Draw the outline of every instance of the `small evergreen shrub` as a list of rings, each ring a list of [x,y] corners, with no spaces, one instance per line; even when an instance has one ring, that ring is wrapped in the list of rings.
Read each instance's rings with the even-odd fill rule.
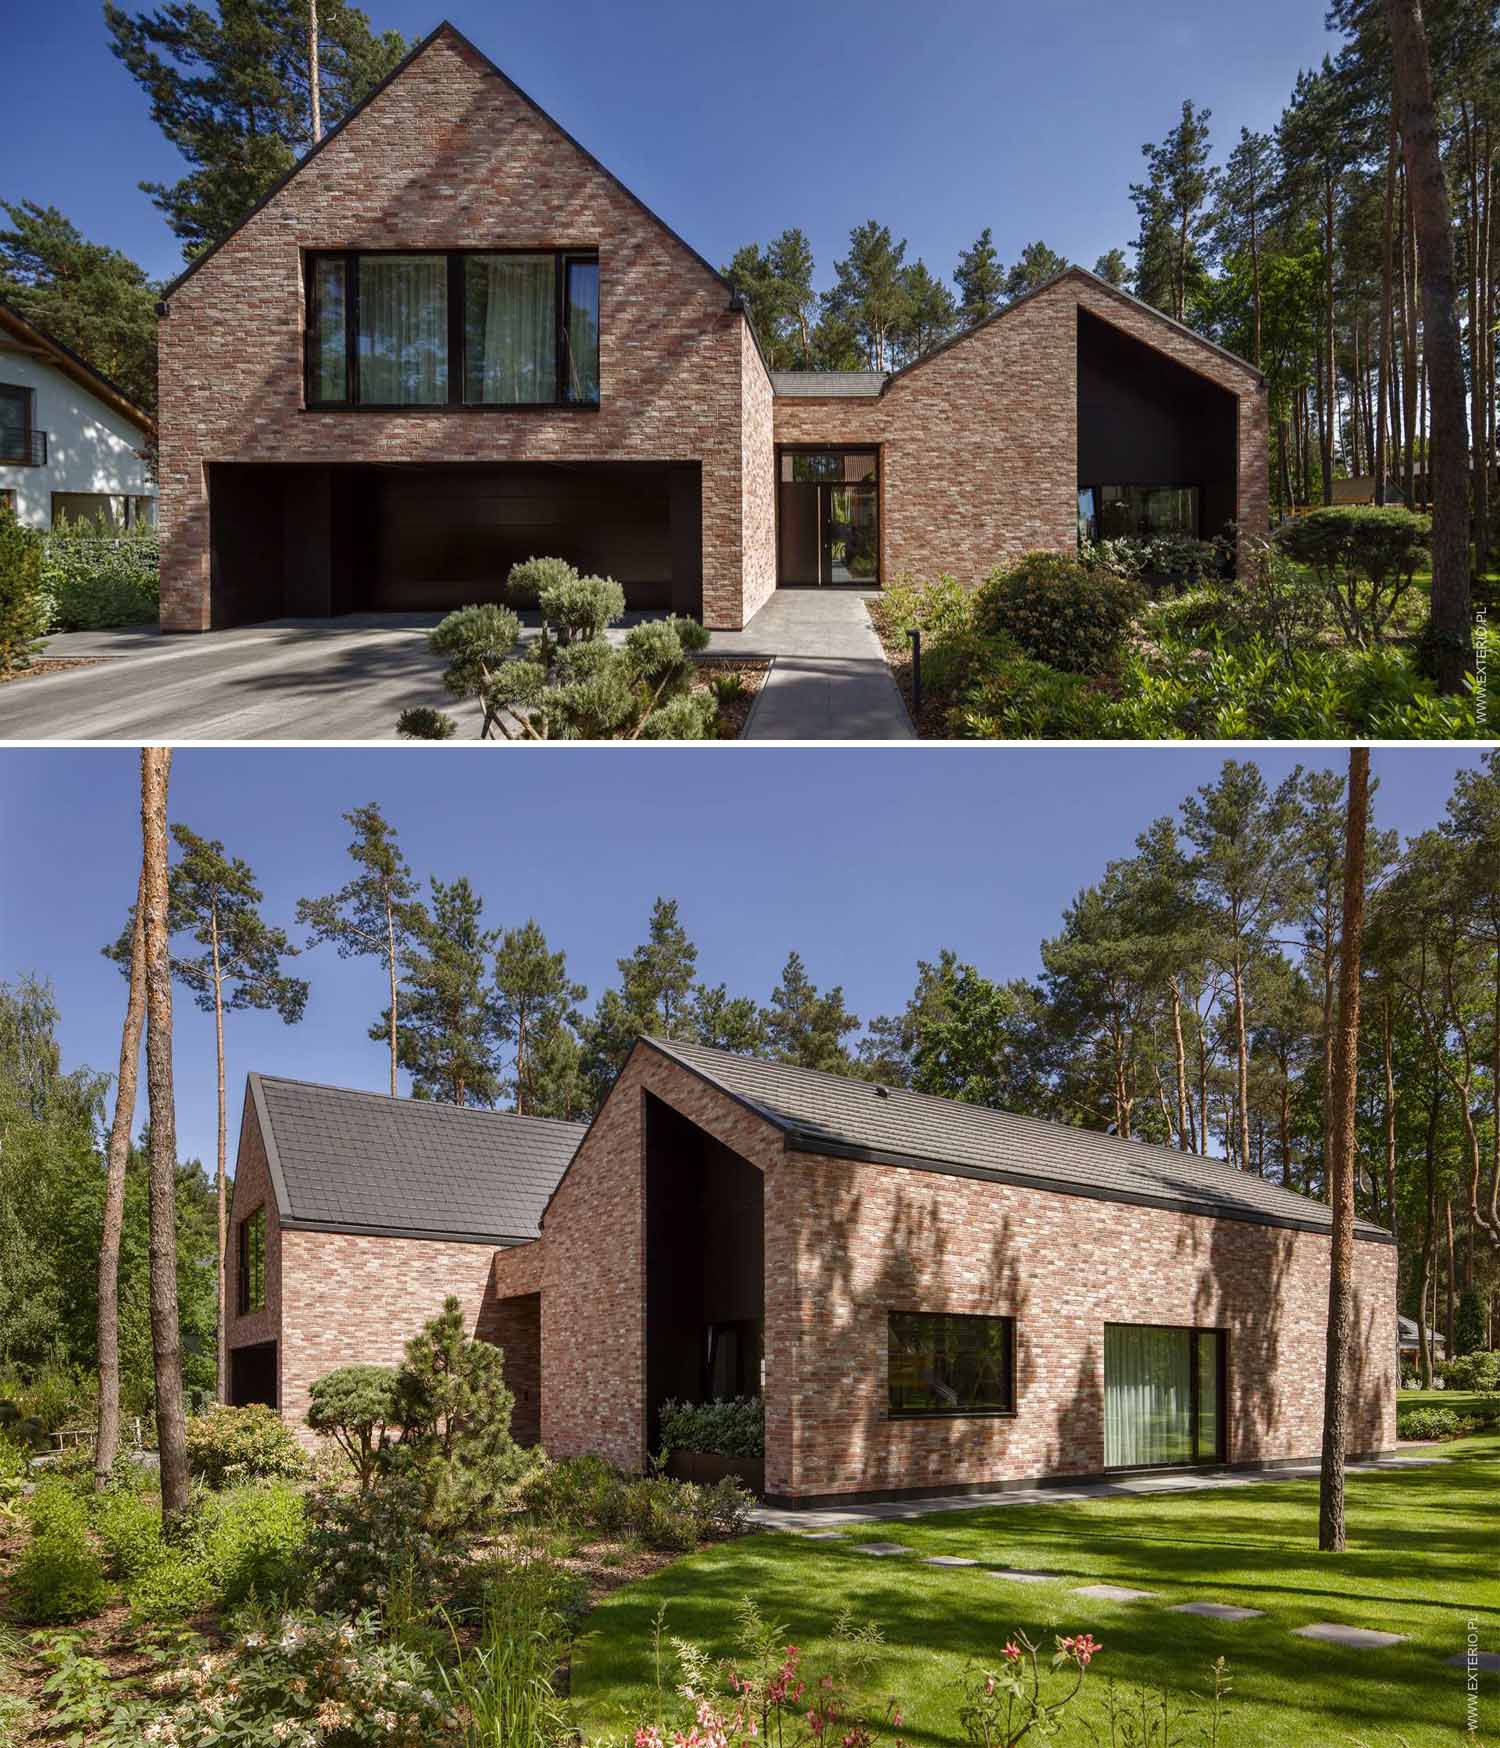
[[[1116,664],[1132,619],[1143,603],[1137,583],[1103,568],[1066,555],[1044,552],[1027,554],[1007,569],[993,571],[978,590],[974,610],[974,626],[981,634],[1009,636],[1024,654],[1066,673],[1094,674],[1110,671]]]
[[[543,590],[577,581],[578,574],[575,568],[564,559],[552,557],[532,557],[527,560],[513,565],[508,575],[506,590],[508,599],[518,606],[538,606]]]
[[[143,1623],[160,1624],[181,1621],[211,1608],[216,1598],[213,1575],[207,1560],[197,1548],[166,1543],[162,1547],[161,1557],[143,1571],[128,1587],[127,1595],[133,1619]]]
[[[1276,533],[1276,544],[1296,562],[1306,565],[1319,582],[1344,635],[1351,642],[1365,647],[1381,642],[1414,582],[1415,575],[1431,545],[1431,518],[1400,507],[1323,507],[1287,521]]]
[[[952,574],[942,573],[933,581],[904,574],[883,592],[874,605],[890,635],[903,640],[912,629],[921,631],[925,640],[968,630],[972,623],[974,597]]]
[[[0,509],[0,674],[26,668],[39,652],[49,613],[42,575],[44,537],[39,531],[24,527],[10,509]]]
[[[102,1611],[109,1594],[102,1561],[89,1536],[85,1501],[65,1484],[50,1478],[40,1483],[26,1507],[32,1535],[11,1577],[12,1600],[21,1618],[31,1625],[51,1625],[83,1620]]]
[[[275,1410],[261,1403],[238,1407],[218,1405],[203,1414],[190,1417],[186,1426],[190,1472],[211,1488],[218,1489],[256,1479],[296,1479],[305,1476],[308,1462],[294,1437]]]
[[[602,638],[605,629],[624,614],[625,608],[624,590],[614,579],[595,576],[580,577],[574,574],[545,584],[540,588],[539,603],[543,619],[562,645]]]
[[[664,1455],[673,1449],[732,1457],[757,1458],[764,1456],[764,1410],[760,1396],[717,1399],[703,1404],[669,1401],[661,1408],[661,1444]]]
[[[313,1431],[332,1438],[349,1460],[359,1478],[361,1493],[367,1490],[389,1438],[397,1432],[396,1370],[388,1367],[357,1364],[338,1368],[311,1385],[307,1423]]]

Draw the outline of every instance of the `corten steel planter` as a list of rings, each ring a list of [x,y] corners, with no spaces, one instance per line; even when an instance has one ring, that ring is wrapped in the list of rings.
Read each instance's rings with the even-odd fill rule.
[[[712,1453],[673,1449],[667,1458],[667,1473],[674,1479],[712,1486],[726,1477],[732,1477],[758,1496],[764,1493],[764,1457],[735,1457]]]

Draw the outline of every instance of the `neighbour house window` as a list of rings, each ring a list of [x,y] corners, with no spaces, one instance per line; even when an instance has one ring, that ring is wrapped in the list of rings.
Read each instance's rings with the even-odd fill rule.
[[[65,522],[80,530],[91,530],[104,534],[121,533],[129,523],[132,500],[122,494],[70,492],[52,492],[51,497],[52,527],[61,528]]]
[[[266,1301],[265,1265],[266,1249],[266,1213],[263,1205],[240,1222],[238,1230],[238,1310],[241,1315],[264,1309]]]
[[[888,1330],[888,1403],[891,1416],[919,1416],[1014,1413],[1015,1405],[1014,1320],[1008,1317],[891,1312]]]
[[[35,431],[35,406],[34,389],[20,385],[0,384],[0,464],[25,465],[41,465],[46,461],[45,434]]]
[[[596,257],[564,251],[500,252],[472,251],[446,254],[322,254],[308,258],[306,402],[316,408],[359,405],[369,407],[598,405],[599,393],[599,283]]]

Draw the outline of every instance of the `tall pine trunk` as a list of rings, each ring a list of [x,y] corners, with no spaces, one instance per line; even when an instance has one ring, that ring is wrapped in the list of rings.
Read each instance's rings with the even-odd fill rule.
[[[320,97],[320,51],[317,0],[308,0],[308,58],[311,120],[311,134],[314,145],[318,144],[322,138],[321,104]]]
[[[1469,555],[1468,430],[1463,360],[1456,304],[1451,211],[1441,157],[1428,48],[1420,0],[1384,0],[1392,43],[1396,95],[1419,253],[1423,317],[1423,357],[1431,396],[1432,450],[1427,466],[1432,488],[1433,521],[1430,637],[1435,680],[1443,693],[1459,693],[1472,660]]]
[[[137,1093],[140,1046],[145,1013],[144,864],[137,894],[131,949],[127,1003],[122,1033],[114,1113],[107,1145],[105,1195],[97,1276],[97,1341],[99,1376],[99,1394],[95,1460],[95,1488],[103,1491],[119,1448],[120,1422],[120,1391],[118,1283],[126,1172]]]
[[[1319,1514],[1319,1548],[1342,1553],[1346,1541],[1344,1489],[1348,1434],[1350,1352],[1353,1332],[1353,1278],[1356,1078],[1358,1059],[1361,946],[1365,891],[1364,871],[1369,779],[1369,753],[1366,747],[1354,747],[1349,755],[1341,938],[1339,956],[1339,1006],[1333,1101],[1333,1168],[1332,1224],[1325,1378],[1325,1403]]]
[[[179,1521],[189,1509],[189,1478],[184,1416],[179,1309],[177,1288],[175,1194],[176,1146],[172,1051],[172,979],[169,949],[168,906],[167,800],[171,750],[147,746],[141,752],[143,865],[142,886],[146,1003],[146,1042],[149,1121],[148,1141],[150,1317],[155,1383],[156,1417],[164,1523]]]
[[[216,1249],[217,1277],[216,1400],[227,1403],[227,1208],[226,1168],[227,1162],[227,1127],[223,1017],[223,996],[217,898],[212,901],[210,922],[217,1078],[217,1157],[216,1161],[217,1235]]]
[[[1395,191],[1398,136],[1393,105],[1388,128],[1382,231],[1381,303],[1379,346],[1377,369],[1377,401],[1374,441],[1375,503],[1382,506],[1387,502],[1386,483],[1390,469],[1387,442],[1393,340]]]

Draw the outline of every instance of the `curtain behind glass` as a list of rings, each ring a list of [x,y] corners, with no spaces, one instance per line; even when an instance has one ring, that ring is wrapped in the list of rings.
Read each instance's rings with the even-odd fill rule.
[[[556,303],[555,261],[552,256],[490,255],[465,258],[466,373],[465,398],[471,403],[543,403],[556,401]]]
[[[1108,1467],[1191,1462],[1193,1449],[1191,1411],[1191,1331],[1140,1326],[1107,1325],[1105,1331],[1105,1460]]]
[[[363,256],[359,265],[359,398],[364,404],[387,405],[441,404],[447,401],[447,263],[443,256],[401,257]]]

